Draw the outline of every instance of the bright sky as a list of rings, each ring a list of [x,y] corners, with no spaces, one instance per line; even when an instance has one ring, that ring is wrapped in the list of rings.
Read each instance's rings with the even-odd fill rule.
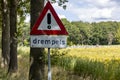
[[[79,21],[92,22],[107,21],[120,21],[120,0],[67,0],[70,1],[66,4],[67,6],[66,10],[65,10],[61,7],[60,7],[56,4],[52,4],[53,6],[60,18],[67,18],[67,20],[72,21]]]

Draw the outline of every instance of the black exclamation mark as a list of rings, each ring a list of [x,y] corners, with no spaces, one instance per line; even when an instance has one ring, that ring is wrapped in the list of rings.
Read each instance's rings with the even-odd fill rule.
[[[47,15],[47,21],[48,25],[47,28],[50,29],[51,29],[51,25],[50,27],[51,21],[51,14],[49,12]]]

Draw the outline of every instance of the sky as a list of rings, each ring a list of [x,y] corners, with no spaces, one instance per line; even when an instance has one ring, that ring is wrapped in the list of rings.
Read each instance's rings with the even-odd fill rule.
[[[70,21],[78,21],[89,22],[93,22],[108,21],[120,21],[120,0],[67,0],[70,2],[66,3],[67,7],[65,11],[62,7],[61,7],[56,4],[58,3],[52,4],[55,10],[59,16],[61,18],[65,18]]]

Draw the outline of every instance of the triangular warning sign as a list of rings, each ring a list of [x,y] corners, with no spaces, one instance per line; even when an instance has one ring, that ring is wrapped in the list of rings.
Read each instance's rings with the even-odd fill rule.
[[[48,1],[42,12],[37,21],[34,25],[30,34],[33,35],[68,35],[68,33],[65,28],[58,16],[55,11],[53,7],[52,6],[49,1]]]

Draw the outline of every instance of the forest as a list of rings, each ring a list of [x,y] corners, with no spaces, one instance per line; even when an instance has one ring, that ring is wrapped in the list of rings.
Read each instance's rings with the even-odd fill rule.
[[[114,22],[110,21],[106,22],[97,22],[97,23],[95,22],[91,23],[79,21],[74,22],[70,22],[66,19],[62,19],[63,22],[69,33],[68,40],[68,44],[70,45],[74,45],[72,44],[77,45],[112,45],[119,44],[120,38],[119,34],[120,30],[120,23],[118,22]]]

